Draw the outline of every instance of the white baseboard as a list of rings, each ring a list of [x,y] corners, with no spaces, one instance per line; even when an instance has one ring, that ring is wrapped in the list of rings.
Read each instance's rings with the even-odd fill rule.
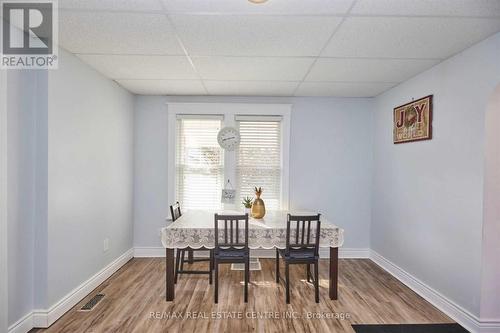
[[[479,333],[496,333],[500,332],[500,319],[492,319],[484,320],[482,319],[479,324],[480,329]]]
[[[65,296],[59,301],[48,309],[38,310],[34,310],[32,315],[33,317],[33,327],[40,328],[47,328],[68,311],[77,304],[91,292],[131,259],[133,258],[133,249],[130,249],[93,276],[84,282]]]
[[[31,312],[27,314],[22,318],[12,325],[8,327],[8,333],[24,333],[28,332],[34,327],[33,322],[33,313]]]
[[[134,247],[134,257],[140,258],[155,257],[165,257],[165,248],[161,247]],[[370,249],[366,248],[339,248],[339,258],[370,258]],[[256,257],[263,258],[275,258],[275,249],[257,249],[255,250],[251,250],[251,255]],[[320,258],[329,258],[329,248],[320,248]]]
[[[339,252],[339,258],[369,258],[378,265],[454,320],[473,333],[495,333],[500,332],[500,319],[480,319],[407,272],[375,251],[363,248],[341,248]],[[25,333],[35,327],[47,328],[96,288],[133,257],[165,257],[165,249],[161,247],[136,247],[128,251],[76,288],[47,310],[36,310],[26,315],[8,328],[8,333]],[[263,250],[253,250],[252,253],[258,257],[265,258],[275,258],[274,250]],[[324,258],[329,257],[329,251],[325,248],[319,255]]]
[[[339,250],[339,258],[346,259],[366,259],[370,258],[370,249],[368,248],[342,248],[342,246]],[[329,257],[329,253],[325,256],[325,257]],[[328,251],[328,248],[324,250]]]
[[[165,248],[161,247],[135,247],[134,250],[134,257],[138,258],[159,257],[165,257]]]
[[[495,333],[500,332],[500,320],[481,320],[476,316],[472,314],[440,293],[410,274],[375,251],[371,249],[370,259],[393,276],[418,294],[472,333]]]

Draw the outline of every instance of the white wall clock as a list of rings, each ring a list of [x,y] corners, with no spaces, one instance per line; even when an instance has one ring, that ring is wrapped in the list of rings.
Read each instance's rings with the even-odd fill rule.
[[[219,131],[217,139],[220,146],[224,149],[231,151],[233,150],[239,145],[240,141],[240,134],[238,130],[232,127],[224,127]]]

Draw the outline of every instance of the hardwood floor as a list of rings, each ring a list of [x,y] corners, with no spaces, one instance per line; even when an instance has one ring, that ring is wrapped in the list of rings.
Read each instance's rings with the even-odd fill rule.
[[[176,289],[176,298],[174,302],[165,302],[165,261],[161,258],[131,259],[117,272],[61,318],[47,330],[32,330],[37,332],[199,332],[352,332],[351,323],[364,324],[387,323],[448,323],[452,320],[369,260],[359,259],[340,259],[339,300],[331,301],[328,296],[328,260],[320,260],[320,304],[314,303],[314,285],[306,281],[305,268],[294,264],[290,270],[291,292],[291,304],[285,304],[284,283],[275,284],[274,259],[261,259],[262,271],[252,271],[248,305],[243,302],[243,271],[230,271],[229,265],[220,265],[219,305],[213,303],[213,289],[206,276],[192,275],[180,276]],[[90,312],[77,311],[96,293],[103,293],[107,296]],[[208,263],[197,263],[192,267],[203,268]],[[212,318],[212,315],[230,317],[225,319]],[[307,318],[308,315],[318,316],[321,318]]]

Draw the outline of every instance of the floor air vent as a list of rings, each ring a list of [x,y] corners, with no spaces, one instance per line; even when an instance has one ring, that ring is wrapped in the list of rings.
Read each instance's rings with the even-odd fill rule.
[[[103,294],[97,294],[86,303],[80,310],[83,311],[90,311],[94,308],[97,303],[103,299],[105,295]]]

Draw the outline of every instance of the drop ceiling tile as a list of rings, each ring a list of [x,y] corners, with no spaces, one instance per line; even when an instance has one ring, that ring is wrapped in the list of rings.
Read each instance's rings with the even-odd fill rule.
[[[227,55],[250,56],[258,55],[265,56],[311,56],[318,55],[326,42],[341,20],[337,17],[321,16],[260,16],[255,15],[245,16],[229,15],[225,16],[213,15],[172,15],[171,17],[178,32],[190,55]]]
[[[364,59],[342,58],[318,58],[307,77],[305,81],[333,81],[356,82],[400,82],[406,80],[438,63],[441,60],[411,59]]]
[[[126,89],[133,93],[143,95],[206,95],[206,92],[200,80],[117,80],[118,83]]]
[[[280,81],[300,81],[303,79],[314,60],[313,58],[270,57],[192,57],[193,63],[203,79],[214,80],[259,80],[263,81],[267,80]]]
[[[500,16],[500,1],[496,0],[441,0],[437,1],[421,0],[358,0],[351,11],[352,14],[375,15],[421,15],[436,16],[440,15],[445,16],[479,16],[496,17]]]
[[[347,57],[432,58],[446,58],[482,40],[500,30],[500,19],[483,19],[431,18],[385,17],[351,17],[345,21],[326,47],[322,56]]]
[[[206,80],[204,83],[210,95],[225,95],[248,96],[291,96],[293,93],[299,82],[295,82],[287,81],[289,82],[275,81],[216,81]]]
[[[114,79],[199,79],[186,56],[154,56],[132,55],[78,55],[82,60],[109,78]]]
[[[110,10],[133,11],[155,11],[163,9],[160,0],[59,0],[58,3],[59,8],[64,9],[76,9],[99,10]]]
[[[302,82],[296,92],[294,96],[323,96],[346,97],[373,97],[389,89],[398,83],[351,83],[329,82]]]
[[[165,15],[161,14],[96,12],[86,12],[60,11],[59,16],[60,25],[59,32],[59,42],[64,48],[73,53],[97,53],[120,54],[164,54],[183,55],[182,50]]]
[[[169,12],[210,13],[234,13],[257,14],[299,14],[303,15],[310,14],[345,14],[353,3],[353,0],[293,0],[270,0],[262,4],[254,4],[246,0],[162,0]]]

